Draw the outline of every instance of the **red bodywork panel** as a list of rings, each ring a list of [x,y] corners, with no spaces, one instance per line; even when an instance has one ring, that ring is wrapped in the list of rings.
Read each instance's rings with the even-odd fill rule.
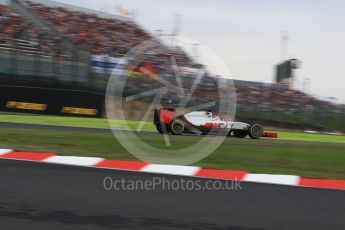
[[[160,118],[159,116],[160,122],[167,124],[168,124],[175,118],[176,114],[176,112],[174,111],[169,110],[165,109],[160,109]]]
[[[264,132],[263,135],[263,137],[278,138],[278,133],[268,132]]]

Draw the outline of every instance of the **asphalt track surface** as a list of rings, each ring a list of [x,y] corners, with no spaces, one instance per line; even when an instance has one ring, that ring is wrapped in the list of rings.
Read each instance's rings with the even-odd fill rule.
[[[345,229],[345,191],[249,183],[241,183],[242,190],[193,190],[189,191],[177,190],[165,190],[160,187],[150,191],[126,191],[104,190],[103,181],[105,177],[121,180],[151,180],[155,177],[163,178],[163,175],[58,165],[33,162],[27,162],[11,160],[0,160],[0,226],[1,230],[14,229],[63,229],[70,230],[127,229],[237,229],[242,230],[265,229]],[[182,178],[177,176],[164,176],[166,181],[178,180]],[[199,179],[184,176],[185,180],[197,180]],[[206,179],[200,182],[206,183]]]
[[[0,122],[0,128],[13,128],[34,129],[50,130],[55,131],[61,131],[70,132],[68,131],[77,132],[81,132],[102,133],[111,133],[115,132],[122,133],[136,133],[135,131],[121,130],[115,130],[100,128],[77,127],[67,126],[42,125],[36,124],[13,123],[7,122]],[[338,143],[340,142],[325,141],[303,140],[288,140],[276,138],[263,138],[261,139],[266,139],[273,140],[281,142],[315,142],[334,143]],[[162,135],[157,132],[141,131],[142,132],[137,132],[138,135],[155,136],[160,135]],[[182,135],[189,136],[196,136],[193,134],[184,134]],[[206,136],[202,136],[205,137],[214,137],[214,135],[208,135]],[[191,143],[187,141],[186,141],[186,143]]]

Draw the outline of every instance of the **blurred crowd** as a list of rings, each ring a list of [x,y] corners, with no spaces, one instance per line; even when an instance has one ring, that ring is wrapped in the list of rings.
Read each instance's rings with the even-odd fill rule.
[[[290,89],[286,86],[275,84],[269,84],[253,82],[237,81],[235,83],[236,87],[237,101],[239,105],[246,105],[249,111],[276,112],[287,114],[318,113],[317,114],[327,113],[331,112],[340,114],[345,112],[345,105],[339,105],[326,101],[319,100],[312,96],[298,90]]]
[[[286,85],[234,80],[218,79],[212,76],[207,76],[206,71],[199,82],[195,77],[197,74],[192,75],[181,74],[181,69],[179,74],[185,92],[194,87],[193,84],[197,82],[198,86],[194,90],[191,100],[195,103],[206,103],[212,101],[216,102],[220,99],[232,100],[236,99],[237,103],[237,111],[246,112],[253,114],[258,114],[263,113],[268,114],[272,113],[276,114],[295,115],[325,115],[334,114],[341,115],[345,113],[345,104],[336,104],[331,102],[320,100],[299,90],[291,89]],[[162,83],[161,79],[176,84],[177,80],[172,69],[163,72],[158,69],[150,71],[158,74],[153,77],[140,72],[140,68],[136,70],[134,69],[131,71],[139,71],[138,75],[130,73],[135,79],[128,82],[126,90],[131,94],[137,94],[143,91],[148,91],[162,87]],[[171,99],[172,106],[179,102],[179,94],[170,93],[168,97]],[[228,96],[235,94],[235,98]],[[150,69],[153,67],[146,67]]]
[[[57,38],[67,39],[77,45],[78,45],[94,54],[107,54],[115,57],[124,54],[129,48],[134,46],[142,41],[150,38],[150,35],[146,32],[138,27],[135,23],[117,20],[118,19],[103,18],[87,13],[75,11],[60,7],[48,7],[44,5],[24,0],[20,3],[42,19],[48,21],[52,27],[52,35]]]
[[[31,29],[31,27],[24,21],[20,15],[11,12],[8,7],[4,5],[0,5],[0,33],[1,39],[5,39],[6,37],[10,37],[17,38],[22,36],[24,30],[25,32],[27,28]]]
[[[60,41],[49,36],[39,29],[35,28],[32,23],[25,19],[20,15],[11,11],[8,6],[0,5],[0,43],[4,44],[13,49],[15,49],[18,45],[19,41],[24,40],[28,42],[32,42],[35,46],[39,52],[46,54],[57,56],[61,55],[63,49]]]
[[[195,105],[212,101],[218,102],[221,99],[231,100],[236,99],[237,103],[237,111],[244,112],[248,112],[252,114],[257,114],[264,113],[268,114],[272,113],[290,115],[323,115],[336,114],[340,115],[345,114],[345,104],[335,104],[331,102],[316,99],[315,97],[298,90],[291,89],[286,86],[278,84],[272,84],[235,80],[227,80],[219,81],[213,77],[203,76],[194,91],[191,100]],[[127,87],[127,91],[131,94],[136,94],[143,91],[148,91],[162,87],[160,79],[151,79],[147,76],[129,80]],[[197,82],[196,78],[181,75],[183,85],[185,92],[192,88],[194,83]],[[176,83],[176,79],[173,73],[157,76],[167,81]],[[170,93],[168,96],[171,100],[172,105],[179,102],[179,94]],[[229,96],[235,93],[235,98]]]
[[[3,42],[13,43],[13,39],[27,39],[32,40],[37,39],[38,35],[37,31],[33,28],[33,26],[21,17],[22,16],[11,11],[8,7],[4,5],[0,5],[0,40]]]
[[[144,41],[152,39],[151,35],[141,28],[133,20],[121,20],[113,18],[102,18],[94,14],[73,10],[61,7],[48,7],[44,5],[25,0],[14,0],[23,6],[50,27],[50,31],[49,36],[45,34],[46,41],[41,40],[36,31],[31,26],[29,30],[33,32],[29,37],[44,47],[46,52],[61,55],[63,50],[64,43],[68,42],[71,43],[75,50],[84,50],[89,52],[94,55],[106,55],[112,57],[120,57],[127,53],[132,48]],[[180,50],[168,50],[175,55],[178,63],[188,65],[190,60],[184,52]],[[49,49],[61,48],[60,52],[49,50]],[[25,26],[17,26],[22,30]],[[158,57],[152,57],[152,59],[156,58],[160,59],[159,55]]]

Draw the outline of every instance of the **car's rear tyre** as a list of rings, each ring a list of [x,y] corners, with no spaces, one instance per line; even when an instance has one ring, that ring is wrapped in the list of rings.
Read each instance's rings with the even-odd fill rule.
[[[236,137],[235,131],[234,130],[230,130],[227,135],[229,137]]]
[[[174,120],[171,124],[170,127],[171,133],[175,135],[181,135],[185,130],[185,125],[183,121],[178,120]]]
[[[235,137],[241,138],[245,138],[248,134],[248,131],[246,130],[235,130],[234,133]]]
[[[254,125],[250,125],[248,132],[250,137],[253,139],[258,139],[262,137],[263,133],[263,129],[261,125],[257,124],[252,124]]]
[[[157,131],[161,134],[168,134],[170,132],[170,128],[169,125],[165,125],[165,129],[164,126],[164,124],[160,123],[157,123],[156,126]]]
[[[161,134],[163,134],[163,132],[161,124],[156,124],[156,130]]]

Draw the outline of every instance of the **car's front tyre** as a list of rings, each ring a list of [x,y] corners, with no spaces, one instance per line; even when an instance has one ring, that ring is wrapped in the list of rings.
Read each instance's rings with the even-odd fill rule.
[[[258,139],[262,137],[263,133],[263,129],[261,125],[257,124],[252,124],[254,125],[250,125],[248,132],[249,136],[253,139]]]

